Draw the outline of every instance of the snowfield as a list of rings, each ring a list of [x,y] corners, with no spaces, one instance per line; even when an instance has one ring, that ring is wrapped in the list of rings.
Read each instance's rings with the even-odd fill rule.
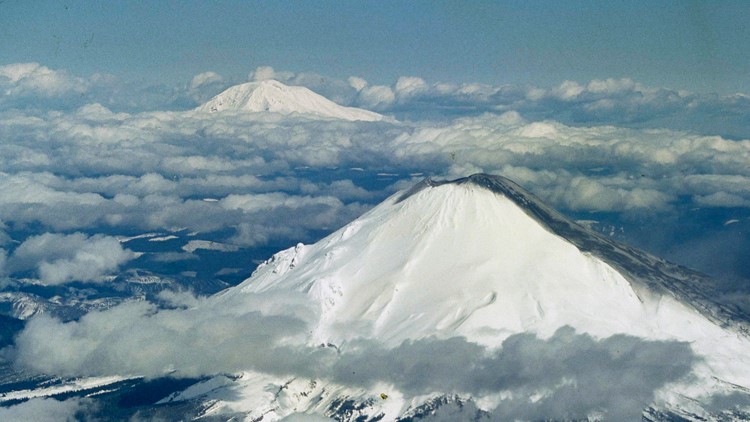
[[[304,87],[298,86],[289,86],[274,80],[265,80],[257,82],[249,82],[231,87],[216,96],[197,108],[198,112],[272,112],[286,115],[296,113],[317,118],[336,119],[355,121],[383,121],[385,117],[377,113],[357,108],[341,106],[326,98]]]

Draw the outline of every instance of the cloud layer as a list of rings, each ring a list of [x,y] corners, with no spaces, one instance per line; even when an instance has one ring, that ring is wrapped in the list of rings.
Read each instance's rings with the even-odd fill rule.
[[[584,83],[563,80],[558,86],[544,87],[504,85],[496,86],[473,83],[430,83],[417,76],[402,76],[390,85],[371,85],[362,78],[353,75],[346,82],[316,74],[277,71],[269,67],[261,67],[250,75],[252,80],[258,74],[265,78],[274,78],[290,84],[305,86],[343,104],[372,109],[412,120],[451,118],[493,112],[517,111],[535,120],[552,119],[571,125],[612,125],[634,128],[666,128],[710,135],[718,135],[736,139],[750,139],[750,126],[745,118],[750,110],[750,97],[747,92],[724,96],[696,94],[688,91],[646,86],[627,78],[594,80]]]
[[[75,399],[70,399],[62,401],[48,398],[38,398],[8,407],[0,408],[0,419],[10,421],[18,420],[33,421],[39,421],[54,420],[70,422],[80,420],[85,415],[88,403],[84,404],[81,400]]]
[[[547,87],[429,82],[417,76],[402,76],[389,85],[373,85],[356,75],[343,80],[307,72],[280,71],[268,66],[260,66],[245,77],[225,77],[209,69],[194,76],[191,80],[168,85],[142,85],[105,74],[96,74],[85,77],[71,75],[64,70],[52,69],[38,63],[0,64],[0,89],[5,95],[0,98],[0,109],[28,108],[70,110],[92,103],[100,103],[114,110],[134,112],[149,110],[185,110],[194,108],[230,86],[251,80],[275,79],[291,85],[302,85],[343,105],[361,107],[396,116],[406,120],[438,120],[517,110],[532,120],[555,120],[573,126],[613,125],[632,128],[665,128],[734,139],[750,139],[750,124],[746,117],[750,109],[750,94],[740,92],[730,95],[696,94],[688,91],[657,87],[649,87],[627,78],[561,82],[558,86]]]
[[[649,224],[666,217],[676,222],[687,218],[694,229],[685,241],[698,245],[701,230],[712,230],[705,236],[721,236],[710,224],[700,230],[691,209],[733,211],[737,229],[748,222],[750,141],[664,129],[644,129],[615,117],[632,115],[628,109],[654,117],[662,102],[687,121],[705,104],[690,94],[648,88],[628,80],[603,80],[580,84],[569,81],[549,90],[467,85],[430,84],[417,77],[403,77],[390,86],[374,86],[359,77],[340,81],[318,75],[277,71],[259,67],[249,78],[275,77],[289,83],[304,84],[349,105],[368,100],[373,107],[418,116],[420,107],[442,110],[440,120],[368,123],[324,121],[268,115],[208,115],[187,111],[116,112],[99,103],[84,103],[74,109],[0,108],[0,219],[15,242],[25,242],[24,234],[85,232],[90,235],[103,231],[128,235],[181,228],[195,232],[222,233],[211,239],[247,247],[312,240],[321,234],[343,225],[392,192],[411,183],[413,174],[458,177],[480,171],[507,175],[562,211],[616,216],[607,222],[614,225]],[[36,64],[16,64],[1,67],[9,105],[23,97],[20,90],[46,86],[36,79],[56,81],[60,92],[96,92],[96,83]],[[674,258],[686,256],[652,232],[625,231],[628,240]],[[196,75],[186,89],[196,95],[210,95],[201,89],[219,90],[230,81],[211,71]],[[750,275],[750,269],[733,263],[740,280]],[[742,97],[737,97],[735,114],[745,112]],[[600,108],[609,110],[610,117],[593,118]],[[5,250],[11,255],[15,246],[6,241]],[[628,128],[597,123],[625,124]]]
[[[93,312],[74,322],[65,323],[43,316],[33,319],[18,338],[13,356],[17,365],[46,373],[72,376],[124,374],[157,377],[171,373],[178,376],[195,376],[253,370],[288,377],[320,379],[356,389],[373,387],[378,384],[390,385],[408,399],[438,392],[450,395],[484,397],[502,393],[504,398],[494,413],[501,419],[537,419],[550,416],[579,419],[598,412],[613,420],[637,419],[643,408],[652,402],[658,389],[689,374],[696,359],[688,344],[679,342],[651,341],[620,335],[599,340],[563,327],[547,340],[529,334],[511,335],[497,350],[490,350],[461,338],[410,340],[390,350],[370,340],[354,341],[337,350],[306,346],[307,321],[315,314],[300,302],[293,308],[285,297],[286,304],[260,296],[249,301],[243,309],[199,305],[185,310],[156,310],[145,302],[129,302],[103,312]]]

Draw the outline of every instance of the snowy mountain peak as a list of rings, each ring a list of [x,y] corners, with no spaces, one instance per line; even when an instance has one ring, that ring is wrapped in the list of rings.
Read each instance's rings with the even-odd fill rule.
[[[618,243],[572,221],[544,203],[538,198],[511,180],[501,176],[482,174],[475,174],[470,176],[450,181],[441,181],[428,178],[419,183],[400,196],[398,200],[402,201],[424,189],[447,185],[471,185],[483,188],[512,201],[529,216],[549,231],[575,245],[580,251],[597,257],[623,274],[638,291],[672,295],[693,306],[708,318],[723,326],[732,326],[746,333],[750,332],[750,315],[736,307],[716,302],[712,299],[718,295],[712,288],[713,284],[706,276],[684,267],[676,265],[637,249]]]
[[[313,245],[299,245],[279,253],[260,267],[245,282],[211,299],[209,306],[240,310],[255,297],[294,298],[313,307],[304,320],[309,330],[307,344],[334,348],[342,354],[362,340],[396,350],[420,341],[445,341],[456,338],[493,350],[518,335],[532,335],[542,339],[555,339],[563,328],[597,339],[622,339],[625,335],[645,341],[688,345],[697,358],[690,377],[658,391],[653,399],[670,409],[693,413],[696,402],[710,405],[711,394],[750,394],[750,365],[747,314],[714,301],[706,277],[603,237],[572,222],[510,180],[496,176],[479,174],[452,181],[425,180],[405,192],[396,194],[346,226]],[[354,397],[372,407],[371,417],[381,412],[392,421],[427,399],[394,398],[404,392],[390,390],[388,403],[371,400],[373,391],[344,389],[324,380],[320,385],[323,390],[339,391],[328,399]],[[499,396],[481,395],[472,397],[492,410],[502,401]],[[295,409],[317,409],[300,402]],[[253,389],[249,383],[237,388]]]
[[[386,119],[383,115],[362,109],[342,106],[302,86],[289,86],[275,80],[263,80],[265,81],[243,83],[229,88],[200,106],[196,110],[206,112],[221,112],[226,111],[243,112],[270,112],[284,114],[297,113],[318,118],[350,120],[351,121],[378,121]]]
[[[549,335],[565,324],[585,332],[601,336],[619,333],[661,338],[669,317],[656,315],[673,306],[685,313],[684,318],[746,331],[745,316],[712,301],[703,276],[605,238],[568,220],[513,182],[501,177],[480,174],[452,181],[425,180],[403,194],[397,194],[348,225],[312,246],[300,245],[277,256],[273,264],[260,268],[238,288],[245,292],[286,291],[304,292],[320,304],[321,314],[315,341],[335,343],[362,335],[395,344],[409,338],[460,335],[481,343],[494,343],[510,334],[529,331]]]

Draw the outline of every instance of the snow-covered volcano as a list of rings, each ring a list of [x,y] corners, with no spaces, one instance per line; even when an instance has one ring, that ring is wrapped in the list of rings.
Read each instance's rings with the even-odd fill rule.
[[[398,193],[356,220],[312,246],[301,245],[279,253],[258,268],[251,278],[211,300],[209,306],[242,307],[247,298],[263,293],[271,295],[302,294],[319,309],[309,322],[309,345],[330,345],[345,354],[349,346],[365,340],[389,349],[425,339],[433,341],[458,337],[491,350],[502,349],[507,339],[525,333],[544,339],[556,338],[562,327],[572,327],[576,332],[599,340],[624,335],[650,342],[670,342],[687,345],[696,357],[689,373],[655,391],[649,418],[660,419],[659,412],[688,418],[709,417],[714,395],[747,395],[750,391],[750,344],[747,315],[738,310],[713,302],[706,277],[611,241],[569,221],[511,181],[497,176],[477,175],[449,182],[424,181],[407,192]],[[425,408],[456,399],[456,391],[438,391],[420,397],[410,396],[395,384],[386,385],[391,399],[378,398],[377,391],[348,388],[329,380],[278,379],[258,374],[246,374],[245,380],[199,392],[215,399],[234,411],[269,412],[266,417],[279,416],[295,411],[331,414],[340,411],[341,399],[358,404],[361,413],[392,420]],[[490,412],[515,393],[506,390],[472,396],[480,408]],[[540,400],[573,380],[563,377],[559,384],[531,391]],[[670,365],[673,356],[645,357],[653,371]],[[272,395],[269,385],[281,386]],[[182,399],[197,397],[187,393]]]
[[[234,86],[227,89],[197,108],[198,111],[211,112],[233,111],[238,112],[270,112],[284,114],[298,113],[304,115],[320,118],[349,120],[354,121],[378,121],[383,120],[384,116],[374,112],[357,108],[342,106],[302,86],[289,86],[274,80],[264,80],[257,82],[250,82]]]
[[[102,393],[102,409],[116,409],[139,376],[199,377],[159,394],[160,402],[146,409],[169,420],[184,419],[188,414],[218,420],[306,420],[322,416],[341,421],[486,420],[564,420],[663,421],[750,420],[750,341],[747,314],[716,302],[707,277],[612,241],[571,222],[507,179],[481,174],[453,181],[426,180],[393,196],[315,245],[301,245],[277,253],[241,284],[208,298],[174,296],[174,309],[156,309],[143,302],[132,302],[64,324],[48,318],[34,318],[15,339],[15,362],[19,367],[70,377],[49,388],[43,377],[34,390],[15,382],[3,392],[0,402],[77,391],[88,398]]]

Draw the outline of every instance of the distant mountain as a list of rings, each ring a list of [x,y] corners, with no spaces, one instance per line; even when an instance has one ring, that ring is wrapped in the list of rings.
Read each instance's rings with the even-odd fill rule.
[[[222,112],[227,111],[256,113],[261,112],[270,112],[284,114],[291,114],[295,113],[318,118],[347,120],[352,121],[376,121],[385,120],[384,116],[374,112],[362,109],[342,106],[302,86],[289,86],[274,80],[265,80],[257,82],[249,82],[231,87],[216,96],[197,108],[196,110],[206,112]]]

